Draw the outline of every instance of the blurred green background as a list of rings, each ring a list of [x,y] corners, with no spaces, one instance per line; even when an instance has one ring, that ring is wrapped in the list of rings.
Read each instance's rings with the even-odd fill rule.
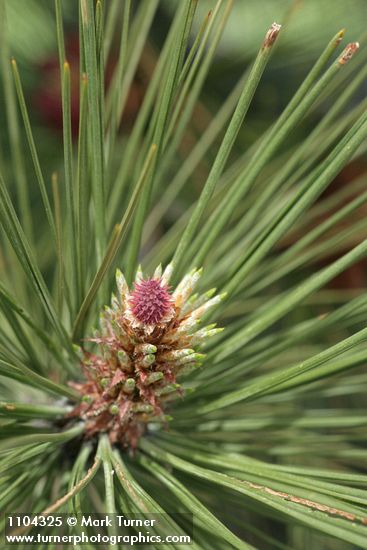
[[[266,70],[232,154],[243,153],[276,118],[288,102],[307,72],[330,39],[342,28],[347,29],[343,44],[357,40],[363,44],[367,17],[367,0],[234,0],[232,11],[194,116],[182,141],[177,159],[177,167],[182,162],[234,86],[254,58],[266,31],[274,20],[281,23],[283,27],[271,61]],[[53,2],[49,0],[5,0],[7,18],[2,32],[9,32],[9,57],[14,56],[18,63],[37,147],[46,178],[50,182],[52,172],[61,170],[63,159],[60,78]],[[179,0],[164,0],[160,4],[153,24],[149,43],[145,48],[130,94],[125,111],[120,136],[122,148],[134,121],[156,62],[159,50],[165,39],[173,13]],[[63,0],[66,51],[72,74],[72,123],[75,137],[78,129],[79,93],[79,58],[77,5],[74,0]],[[210,150],[162,220],[162,231],[166,230],[198,195],[214,157]],[[0,157],[6,178],[11,184],[12,174],[7,162],[10,155],[3,96],[4,88],[0,85],[0,99],[3,127],[0,137]],[[328,108],[328,101],[319,105],[292,136],[291,146],[304,138]],[[199,0],[192,35],[193,40],[209,10],[216,3],[212,0]],[[107,83],[118,54],[119,37],[116,35],[107,64]],[[29,185],[37,186],[29,153],[24,156],[30,174]],[[32,197],[34,209],[42,206],[39,195],[36,191]],[[122,17],[123,0],[117,1],[116,17]],[[117,0],[108,0],[104,3],[108,12]],[[358,92],[360,98],[365,92],[365,85]],[[342,180],[337,185],[343,185],[349,176]],[[138,0],[133,5],[138,6]]]

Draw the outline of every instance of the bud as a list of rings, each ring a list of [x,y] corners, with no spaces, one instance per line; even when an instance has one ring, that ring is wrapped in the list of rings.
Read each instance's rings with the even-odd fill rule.
[[[154,408],[153,406],[148,404],[139,403],[132,406],[134,407],[132,408],[133,412],[138,413],[144,413],[148,414],[153,412]]]
[[[165,269],[162,276],[161,280],[162,284],[167,285],[169,282],[172,275],[173,270],[173,266],[172,264],[168,264]]]
[[[155,390],[155,395],[159,397],[162,396],[175,392],[176,392],[182,387],[180,384],[174,383],[176,384],[168,384],[162,388],[159,388]]]
[[[112,404],[109,408],[109,410],[110,414],[115,415],[117,415],[119,412],[119,408],[117,404]]]
[[[194,349],[181,349],[179,350],[175,350],[163,352],[163,353],[159,355],[159,359],[163,361],[175,361],[183,358],[194,353]]]
[[[201,366],[201,363],[197,362],[192,362],[185,365],[184,365],[178,370],[177,375],[178,376],[186,376]]]
[[[123,370],[127,370],[129,371],[131,370],[130,359],[127,353],[123,350],[119,350],[118,352],[117,350],[117,358],[119,362],[120,366]]]
[[[157,347],[155,346],[156,345],[143,343],[144,344],[139,344],[136,346],[135,347],[135,353],[140,353],[144,355],[151,354],[155,354],[157,351]]]
[[[194,288],[201,276],[203,269],[194,269],[186,275],[172,292],[168,284],[172,274],[172,264],[163,269],[159,265],[152,277],[145,278],[140,267],[131,290],[120,270],[116,272],[117,296],[112,295],[111,304],[102,311],[100,318],[100,331],[91,339],[98,349],[92,353],[79,350],[83,372],[88,380],[74,384],[83,398],[70,414],[84,420],[86,436],[91,437],[102,432],[109,434],[112,443],[119,443],[124,447],[135,448],[141,435],[154,423],[165,423],[170,419],[164,409],[170,401],[184,396],[184,388],[177,383],[177,378],[187,374],[201,365],[205,356],[197,350],[209,337],[219,332],[214,323],[197,330],[203,315],[220,302],[224,295],[215,296],[215,289],[193,295]]]
[[[342,65],[346,64],[349,60],[350,61],[357,51],[358,51],[359,47],[359,43],[357,42],[353,42],[355,43],[351,43],[346,46],[338,60],[339,64]]]
[[[156,269],[153,276],[154,279],[161,279],[162,275],[162,266],[160,263],[159,265]]]
[[[81,347],[75,344],[73,344],[73,349],[75,353],[80,360],[83,360],[84,358],[84,352]]]
[[[142,368],[148,368],[155,362],[155,358],[156,359],[154,354],[150,354],[146,355],[139,361],[138,365]]]
[[[124,302],[124,299],[129,290],[125,279],[122,273],[118,268],[116,271],[116,280],[118,291],[119,297],[122,302]]]
[[[111,298],[111,302],[112,310],[115,311],[119,311],[120,307],[120,304],[118,298],[117,299],[116,295],[112,294]]]
[[[202,361],[204,359],[205,355],[200,353],[194,353],[189,355],[188,355],[176,360],[172,364],[173,367],[178,367],[194,362]]]
[[[109,379],[107,378],[103,378],[100,380],[100,384],[102,388],[106,388],[107,387],[109,383]]]
[[[128,378],[125,382],[123,386],[123,392],[127,394],[131,394],[134,392],[135,388],[135,379],[133,378]]]
[[[145,380],[144,384],[148,386],[149,385],[153,384],[162,380],[164,376],[163,372],[157,371],[159,372],[154,372],[149,375],[148,376]]]
[[[282,26],[274,22],[266,34],[265,37],[263,44],[263,49],[268,48],[270,48],[274,43],[280,31],[281,27]]]
[[[87,394],[83,396],[82,399],[83,402],[90,404],[94,401],[93,400],[92,396],[91,396]]]

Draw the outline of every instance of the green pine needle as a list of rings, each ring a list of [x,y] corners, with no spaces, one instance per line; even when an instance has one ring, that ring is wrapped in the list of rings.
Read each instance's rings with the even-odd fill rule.
[[[2,535],[7,513],[130,514],[164,514],[165,528],[172,534],[189,535],[193,516],[192,549],[303,548],[364,548],[367,540],[366,411],[367,307],[365,272],[367,241],[365,169],[367,126],[365,83],[367,75],[365,37],[342,48],[344,29],[333,36],[316,60],[300,56],[287,41],[287,32],[300,29],[313,41],[315,29],[307,26],[306,6],[283,9],[283,27],[255,17],[261,36],[254,61],[228,51],[228,27],[233,17],[233,1],[85,0],[52,3],[0,0],[1,91],[4,119],[0,132],[0,499]],[[58,116],[45,117],[49,104],[60,117],[58,133],[48,127]],[[32,28],[47,28],[36,46]],[[106,530],[110,538],[121,534],[114,525]],[[78,28],[78,44],[69,32]],[[149,321],[153,308],[160,320]],[[150,534],[160,534],[160,527],[153,526]],[[171,541],[166,548],[184,547]]]

